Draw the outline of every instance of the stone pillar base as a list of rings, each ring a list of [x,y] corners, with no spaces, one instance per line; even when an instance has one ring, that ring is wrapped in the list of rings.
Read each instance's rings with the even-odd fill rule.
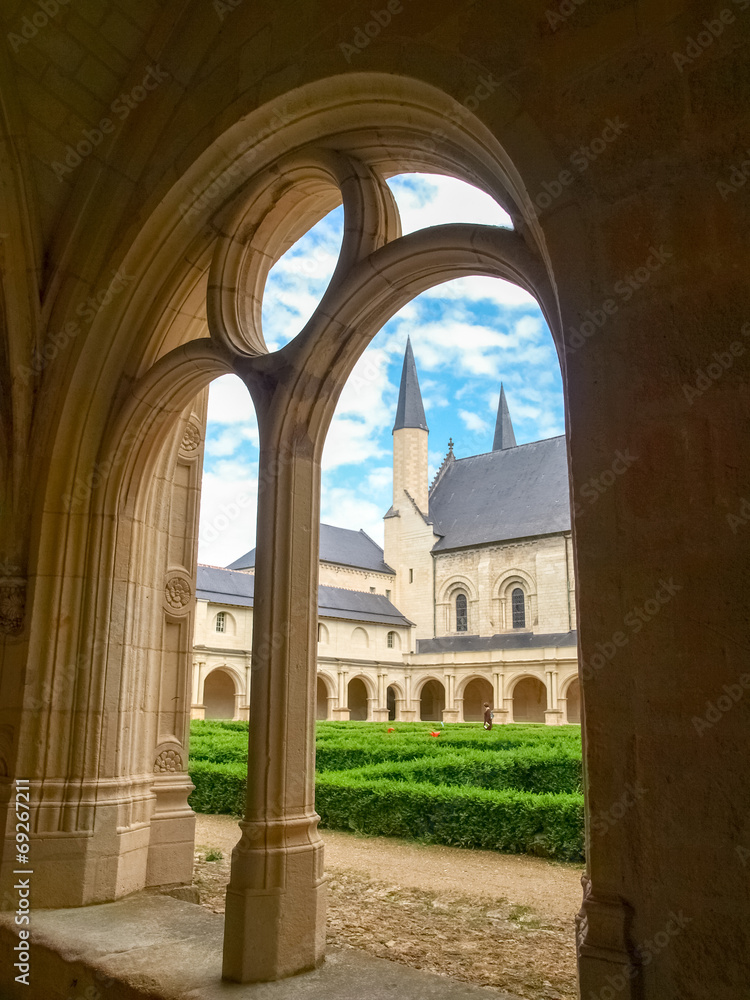
[[[348,707],[345,708],[334,708],[331,713],[331,718],[334,720],[350,720],[350,711]]]
[[[196,704],[191,706],[190,715],[190,719],[201,720],[205,719],[205,706]]]
[[[511,720],[511,713],[506,709],[493,709],[494,715],[493,724],[496,725],[508,724]]]
[[[160,775],[154,779],[153,790],[156,795],[156,805],[151,819],[148,858],[145,885],[155,886],[179,883],[189,884],[192,880],[196,816],[186,802],[194,787],[188,774],[179,772]]]
[[[374,709],[372,712],[372,721],[381,722],[385,722],[389,721],[389,713],[387,708],[385,709]]]
[[[400,717],[401,721],[419,721],[418,714],[416,710],[402,710]]]
[[[559,710],[547,710],[545,713],[545,723],[549,725],[560,725],[564,721],[562,712]]]
[[[245,851],[242,840],[232,855],[232,877],[227,891],[224,940],[223,979],[239,983],[274,981],[317,968],[325,959],[326,919],[326,886],[323,874],[323,845],[320,840],[313,844]]]
[[[442,714],[442,721],[445,723],[457,723],[460,721],[459,714],[458,710],[444,710]]]

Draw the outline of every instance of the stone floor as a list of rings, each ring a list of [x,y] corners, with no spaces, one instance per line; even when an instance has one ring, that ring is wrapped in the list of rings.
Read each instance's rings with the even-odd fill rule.
[[[138,895],[115,903],[75,909],[35,912],[32,917],[29,987],[13,981],[13,949],[18,937],[12,914],[0,914],[0,996],[5,1000],[149,1000],[319,1000],[428,1000],[516,1000],[520,998],[495,989],[480,988],[377,958],[353,949],[330,952],[324,965],[316,971],[274,983],[241,986],[220,981],[223,918],[189,902],[165,896]]]

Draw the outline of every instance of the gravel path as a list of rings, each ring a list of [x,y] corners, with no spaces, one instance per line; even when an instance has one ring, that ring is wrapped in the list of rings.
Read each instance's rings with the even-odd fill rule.
[[[524,1000],[573,1000],[577,997],[573,918],[581,903],[580,866],[526,856],[414,843],[392,838],[370,837],[322,829],[328,880],[328,939],[331,946],[359,948],[377,956],[487,987],[490,996],[500,988]],[[200,891],[202,904],[215,912],[222,912],[231,851],[239,838],[238,822],[229,816],[197,815],[195,883]],[[224,858],[210,862],[204,859],[208,850],[221,851]]]

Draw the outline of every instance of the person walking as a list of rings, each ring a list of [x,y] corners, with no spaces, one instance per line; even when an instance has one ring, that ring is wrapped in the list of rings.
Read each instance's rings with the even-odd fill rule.
[[[484,729],[488,731],[492,729],[493,721],[493,713],[489,703],[484,703]]]

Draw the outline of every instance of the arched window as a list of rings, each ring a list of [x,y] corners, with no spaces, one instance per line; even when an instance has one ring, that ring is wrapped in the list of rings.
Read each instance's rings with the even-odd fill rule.
[[[525,600],[524,592],[521,588],[517,587],[512,590],[512,620],[513,628],[526,628]]]
[[[224,633],[226,630],[226,613],[222,611],[217,614],[215,622],[215,631],[218,633]]]
[[[394,640],[395,634],[393,631],[389,631],[387,635],[387,648],[394,648]]]
[[[464,632],[468,631],[468,614],[467,599],[465,594],[459,593],[456,597],[456,632]]]

